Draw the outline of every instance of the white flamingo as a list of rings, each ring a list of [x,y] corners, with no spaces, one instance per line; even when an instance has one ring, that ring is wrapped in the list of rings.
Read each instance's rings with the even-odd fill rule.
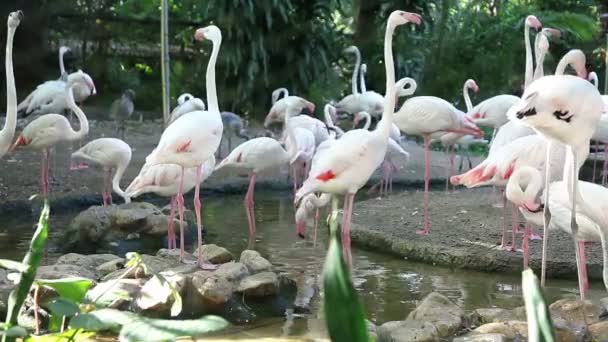
[[[315,107],[313,103],[301,97],[295,96],[286,96],[276,101],[272,106],[264,120],[264,127],[268,129],[270,125],[278,123],[283,123],[285,120],[285,113],[292,108],[300,108],[300,111],[306,108],[313,114],[315,110]]]
[[[205,111],[206,108],[204,102],[199,98],[195,97],[188,93],[186,93],[180,96],[177,101],[178,105],[174,108],[170,115],[169,124],[173,123],[175,121],[180,117],[185,114],[194,111]]]
[[[296,231],[297,235],[302,238],[306,238],[304,234],[306,222],[314,216],[314,236],[313,240],[316,241],[317,237],[317,232],[319,217],[319,209],[328,205],[331,199],[331,194],[322,194],[318,196],[313,193],[307,195],[301,200],[295,213]]]
[[[67,52],[71,51],[69,47],[63,46],[61,46],[59,50],[59,58],[60,76],[60,80],[65,81],[67,81],[68,75],[68,74],[65,68],[64,57],[64,56]]]
[[[74,131],[66,117],[59,114],[46,114],[39,117],[28,124],[18,137],[12,148],[23,147],[37,149],[42,151],[41,171],[41,183],[42,193],[45,198],[48,198],[49,166],[49,159],[50,149],[60,142],[69,141],[77,141],[82,139],[88,134],[89,128],[89,124],[84,112],[75,103],[73,92],[74,84],[66,89],[67,105],[76,115],[78,119],[80,128],[78,131]]]
[[[217,26],[212,25],[198,29],[195,34],[195,39],[201,41],[208,38],[213,44],[213,48],[206,72],[206,83],[207,99],[209,107],[208,111],[194,111],[183,115],[165,129],[156,148],[146,159],[146,163],[151,165],[164,164],[176,164],[182,166],[182,181],[185,168],[197,167],[197,181],[195,185],[194,202],[198,233],[198,265],[203,268],[214,268],[213,265],[205,264],[202,259],[202,225],[200,195],[200,181],[202,177],[202,166],[205,161],[211,158],[218,148],[222,137],[223,127],[218,102],[215,80],[215,67],[222,39],[221,31]],[[184,202],[183,197],[183,182],[180,182],[180,190],[177,195],[178,210],[180,218],[180,229],[183,229]],[[184,241],[180,241],[181,258],[183,259]]]
[[[394,11],[389,17],[385,34],[384,49],[385,64],[387,76],[385,101],[387,101],[382,118],[374,131],[358,129],[349,131],[329,146],[326,150],[313,160],[312,166],[308,178],[296,194],[296,204],[307,194],[315,192],[329,193],[333,195],[332,210],[337,211],[337,195],[345,195],[342,229],[342,241],[349,264],[352,259],[350,251],[350,224],[355,193],[367,182],[374,171],[381,163],[386,152],[391,127],[393,119],[392,111],[394,107],[398,89],[404,86],[407,80],[402,80],[395,85],[394,80],[394,65],[392,47],[392,37],[396,26],[411,22],[420,25],[421,19],[419,15],[402,11]]]
[[[15,133],[17,116],[17,99],[13,66],[13,44],[15,32],[20,23],[23,18],[23,14],[20,10],[9,14],[7,24],[7,35],[5,59],[6,80],[7,92],[7,103],[6,118],[4,126],[0,132],[0,159],[10,150]]]
[[[104,172],[104,180],[102,196],[104,206],[112,204],[112,190],[125,199],[125,203],[130,203],[130,198],[120,187],[120,181],[130,162],[132,154],[131,147],[122,140],[114,138],[100,138],[89,142],[71,155],[71,159],[77,159],[101,167]]]
[[[281,98],[285,98],[289,96],[289,92],[287,88],[278,88],[273,91],[271,97],[271,104],[273,105]]]

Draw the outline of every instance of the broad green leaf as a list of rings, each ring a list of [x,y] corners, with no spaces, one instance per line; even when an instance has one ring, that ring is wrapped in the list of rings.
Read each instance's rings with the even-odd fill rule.
[[[50,280],[39,279],[35,281],[40,285],[50,287],[57,291],[61,297],[69,299],[76,303],[80,303],[85,298],[86,292],[90,289],[93,284],[93,281],[89,279],[77,277],[73,277],[71,278],[58,279]]]
[[[0,259],[0,268],[17,271],[20,272],[27,272],[28,268],[28,265],[15,261],[6,259]]]
[[[5,335],[9,337],[24,337],[28,336],[28,333],[26,329],[20,326],[14,326],[4,332]]]
[[[342,256],[342,246],[339,237],[339,232],[337,216],[337,199],[332,198],[332,212],[330,222],[331,235],[329,248],[323,270],[324,290],[325,295],[324,300],[325,316],[330,337],[332,341],[368,342],[369,338],[363,308],[359,301],[356,290],[351,280],[351,276]]]
[[[551,342],[555,341],[555,335],[549,309],[545,301],[538,279],[532,270],[529,269],[522,272],[522,287],[528,325],[528,341],[533,342]]]
[[[70,322],[70,327],[74,329],[83,329],[93,331],[112,331],[118,333],[123,325],[137,319],[137,315],[133,313],[112,309],[101,309],[85,314],[80,314],[72,318]]]
[[[28,266],[28,270],[22,273],[18,286],[12,291],[9,296],[6,320],[5,322],[8,329],[17,325],[17,318],[20,311],[33,283],[39,266],[43,257],[48,234],[48,223],[50,212],[50,206],[46,200],[38,222],[37,228],[30,243],[30,247],[22,262],[23,264]],[[15,341],[14,337],[3,335],[2,342],[11,341]]]
[[[119,335],[119,341],[144,341],[148,342],[165,341],[172,341],[179,337],[186,336],[195,337],[221,330],[228,326],[228,322],[222,318],[217,316],[207,316],[202,318],[193,320],[172,320],[140,318],[130,323],[123,325]]]
[[[24,342],[67,342],[90,341],[94,339],[92,338],[96,335],[95,332],[79,330],[75,330],[68,330],[61,333],[57,333],[38,336],[31,336],[25,339]]]
[[[71,317],[75,315],[80,312],[79,306],[76,303],[69,299],[61,297],[53,300],[49,303],[47,305],[48,308],[54,315]]]

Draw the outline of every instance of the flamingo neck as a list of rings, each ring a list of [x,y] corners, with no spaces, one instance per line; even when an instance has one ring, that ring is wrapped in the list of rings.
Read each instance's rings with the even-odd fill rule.
[[[555,71],[555,75],[564,75],[566,67],[571,64],[574,62],[573,61],[570,55],[566,53],[560,60],[557,66]]]
[[[390,92],[395,83],[395,78],[394,63],[392,45],[392,38],[395,30],[395,26],[389,22],[386,28],[384,40],[384,51],[386,80],[385,91],[385,96],[387,96]]]
[[[64,50],[60,48],[59,55],[59,62],[61,79],[63,80],[67,79],[67,73],[65,69],[64,58],[65,51]]]
[[[16,128],[17,106],[17,96],[16,94],[12,55],[14,35],[17,28],[9,27],[7,33],[7,37],[5,61],[6,76],[7,94],[7,105],[5,125],[0,132],[0,146],[3,150],[0,153],[0,157],[7,151],[10,146]]]
[[[362,115],[366,121],[365,122],[363,129],[368,131],[371,125],[371,116],[369,113],[365,112],[362,112],[358,115]]]
[[[356,48],[354,54],[355,52],[356,59],[355,66],[354,68],[351,83],[352,81],[352,94],[359,94],[357,87],[357,80],[358,78],[361,61],[361,56],[360,52],[358,48]]]
[[[84,138],[88,134],[89,130],[89,124],[86,116],[82,109],[76,105],[74,98],[73,92],[73,88],[69,87],[68,90],[68,94],[67,103],[69,108],[74,112],[78,119],[80,127],[78,131],[71,129],[70,136],[68,136],[68,140],[80,140]]]
[[[360,73],[360,89],[361,93],[365,93],[367,91],[366,87],[365,72],[364,68],[361,68]]]
[[[472,109],[473,108],[469,93],[469,88],[466,82],[463,88],[463,96],[465,101],[467,112],[470,112]]]
[[[533,79],[533,61],[531,45],[530,36],[530,27],[526,20],[524,37],[525,43],[525,49],[526,53],[525,62],[525,78],[524,89],[527,88]]]
[[[533,80],[539,79],[540,78],[544,76],[544,60],[547,53],[547,51],[545,50],[541,51],[540,46],[540,40],[541,34],[537,34],[535,38],[535,45],[534,43],[535,48],[536,64],[536,68],[534,71]]]
[[[314,195],[310,198],[310,202],[317,208],[323,207],[327,205],[329,202],[331,198],[330,194],[324,193],[319,196]]]
[[[212,41],[213,45],[212,52],[209,62],[207,66],[206,77],[206,88],[209,111],[219,113],[219,108],[216,87],[215,67],[219,53],[220,48],[222,39],[221,36],[217,39]]]
[[[292,109],[288,109],[285,115],[285,130],[289,143],[286,153],[287,151],[286,157],[289,163],[290,163],[295,159],[298,154],[297,141],[295,137],[295,132],[293,128],[290,124],[290,118],[292,115]]]
[[[112,185],[113,191],[120,195],[122,197],[123,197],[126,203],[130,203],[130,199],[129,195],[124,192],[120,187],[120,181],[127,167],[128,162],[125,164],[120,164],[117,168],[112,180]]]

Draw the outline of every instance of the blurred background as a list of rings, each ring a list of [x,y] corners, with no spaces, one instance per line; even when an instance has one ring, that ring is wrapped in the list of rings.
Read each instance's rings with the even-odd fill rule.
[[[481,89],[474,102],[501,93],[520,94],[524,67],[523,20],[528,13],[538,16],[544,26],[558,28],[564,33],[560,41],[552,43],[547,63],[552,66],[570,48],[580,48],[586,52],[590,69],[598,72],[603,90],[606,37],[601,18],[602,13],[608,12],[608,1],[583,0],[258,0],[169,0],[169,19],[172,105],[181,92],[189,92],[204,99],[204,74],[212,44],[195,42],[192,35],[196,28],[213,23],[222,29],[224,38],[218,62],[217,81],[221,109],[260,119],[266,114],[270,104],[270,94],[273,89],[283,87],[318,104],[337,99],[350,92],[351,55],[345,56],[342,49],[353,44],[358,46],[368,67],[368,88],[384,93],[384,70],[382,64],[382,39],[388,14],[396,8],[419,13],[424,17],[423,26],[397,30],[395,41],[397,75],[414,77],[418,82],[418,95],[432,94],[460,104],[462,85],[467,78],[475,78]],[[106,107],[128,87],[137,92],[136,108],[152,118],[161,118],[162,101],[160,59],[160,0],[1,0],[0,8],[4,14],[16,9],[24,10],[25,18],[15,37],[15,68],[19,101],[44,80],[59,78],[57,51],[60,45],[67,45],[72,51],[66,58],[68,72],[81,68],[93,77],[99,94],[87,100],[86,106]],[[4,46],[6,25],[2,25],[1,39]],[[4,106],[5,97],[0,95],[0,103]]]

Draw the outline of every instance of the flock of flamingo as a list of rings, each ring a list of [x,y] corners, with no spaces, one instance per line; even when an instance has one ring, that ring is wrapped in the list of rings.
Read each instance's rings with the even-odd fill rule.
[[[250,171],[250,181],[244,203],[251,235],[255,234],[254,191],[257,174],[290,165],[293,175],[297,234],[304,238],[305,221],[315,215],[315,236],[320,207],[332,204],[332,211],[337,211],[338,196],[344,196],[341,236],[346,258],[350,263],[350,229],[355,195],[379,168],[381,173],[380,192],[389,192],[392,187],[392,178],[410,155],[401,147],[402,133],[422,136],[424,141],[424,220],[418,234],[427,235],[430,231],[429,195],[430,165],[429,147],[432,140],[441,141],[448,153],[450,183],[470,188],[488,185],[503,188],[504,208],[502,248],[515,252],[519,210],[527,221],[523,239],[524,267],[527,267],[528,239],[532,237],[529,223],[543,225],[542,282],[545,277],[546,253],[550,228],[562,229],[572,235],[575,242],[580,292],[583,299],[588,287],[585,256],[585,242],[601,241],[604,258],[604,283],[608,288],[608,200],[608,189],[595,183],[578,181],[579,170],[589,154],[591,139],[608,143],[608,120],[604,99],[597,89],[597,75],[587,73],[584,53],[579,50],[571,50],[560,61],[554,75],[544,76],[543,61],[549,49],[549,40],[559,35],[559,31],[542,27],[541,22],[532,14],[525,19],[525,85],[523,97],[497,94],[473,107],[468,92],[480,89],[474,80],[466,80],[463,91],[467,112],[459,110],[449,102],[434,96],[413,96],[395,110],[399,98],[412,95],[416,89],[416,81],[407,77],[396,81],[392,45],[393,34],[397,27],[408,23],[419,25],[423,19],[418,14],[395,10],[388,19],[384,41],[384,61],[386,76],[385,96],[365,88],[366,67],[357,48],[352,46],[344,52],[356,54],[356,63],[352,78],[352,93],[336,103],[324,105],[324,121],[302,113],[305,109],[313,113],[316,105],[301,97],[290,95],[284,87],[272,93],[272,106],[263,125],[282,123],[284,128],[281,138],[261,137],[249,139],[235,148],[216,165],[216,155],[226,125],[233,125],[238,132],[244,130],[237,117],[230,118],[219,110],[215,79],[215,67],[222,39],[221,29],[213,25],[196,30],[194,37],[197,41],[210,40],[213,46],[206,73],[207,108],[202,100],[189,94],[182,95],[156,147],[147,157],[139,174],[124,191],[119,182],[131,159],[131,147],[119,138],[102,138],[91,141],[72,154],[71,159],[103,167],[106,175],[102,197],[105,205],[112,203],[112,190],[127,201],[148,192],[171,198],[168,246],[175,249],[177,243],[173,222],[177,211],[180,227],[180,255],[184,255],[184,193],[194,189],[194,203],[198,233],[198,262],[201,268],[215,268],[201,260],[202,224],[199,190],[201,183],[215,171],[230,167]],[[23,16],[20,11],[9,14],[6,55],[7,105],[6,123],[0,134],[0,156],[18,148],[42,150],[41,185],[43,196],[48,197],[49,155],[52,147],[61,141],[79,141],[87,136],[90,129],[85,114],[77,104],[96,92],[92,78],[81,70],[67,75],[61,59],[66,50],[60,49],[61,78],[41,85],[18,106],[12,63],[13,36]],[[482,138],[481,125],[495,129],[488,157],[477,166],[460,175],[451,175],[453,160],[450,151],[457,145],[468,145]],[[15,138],[17,111],[39,114]],[[514,204],[511,245],[507,243],[506,199]],[[346,132],[336,125],[337,114],[352,113],[354,126]],[[66,109],[74,112],[80,123],[76,131],[63,114]],[[531,43],[530,28],[537,30],[535,42]],[[576,76],[564,74],[568,66],[576,72]],[[355,128],[362,119],[366,125],[360,129]],[[373,119],[377,121],[375,128],[370,130]]]

